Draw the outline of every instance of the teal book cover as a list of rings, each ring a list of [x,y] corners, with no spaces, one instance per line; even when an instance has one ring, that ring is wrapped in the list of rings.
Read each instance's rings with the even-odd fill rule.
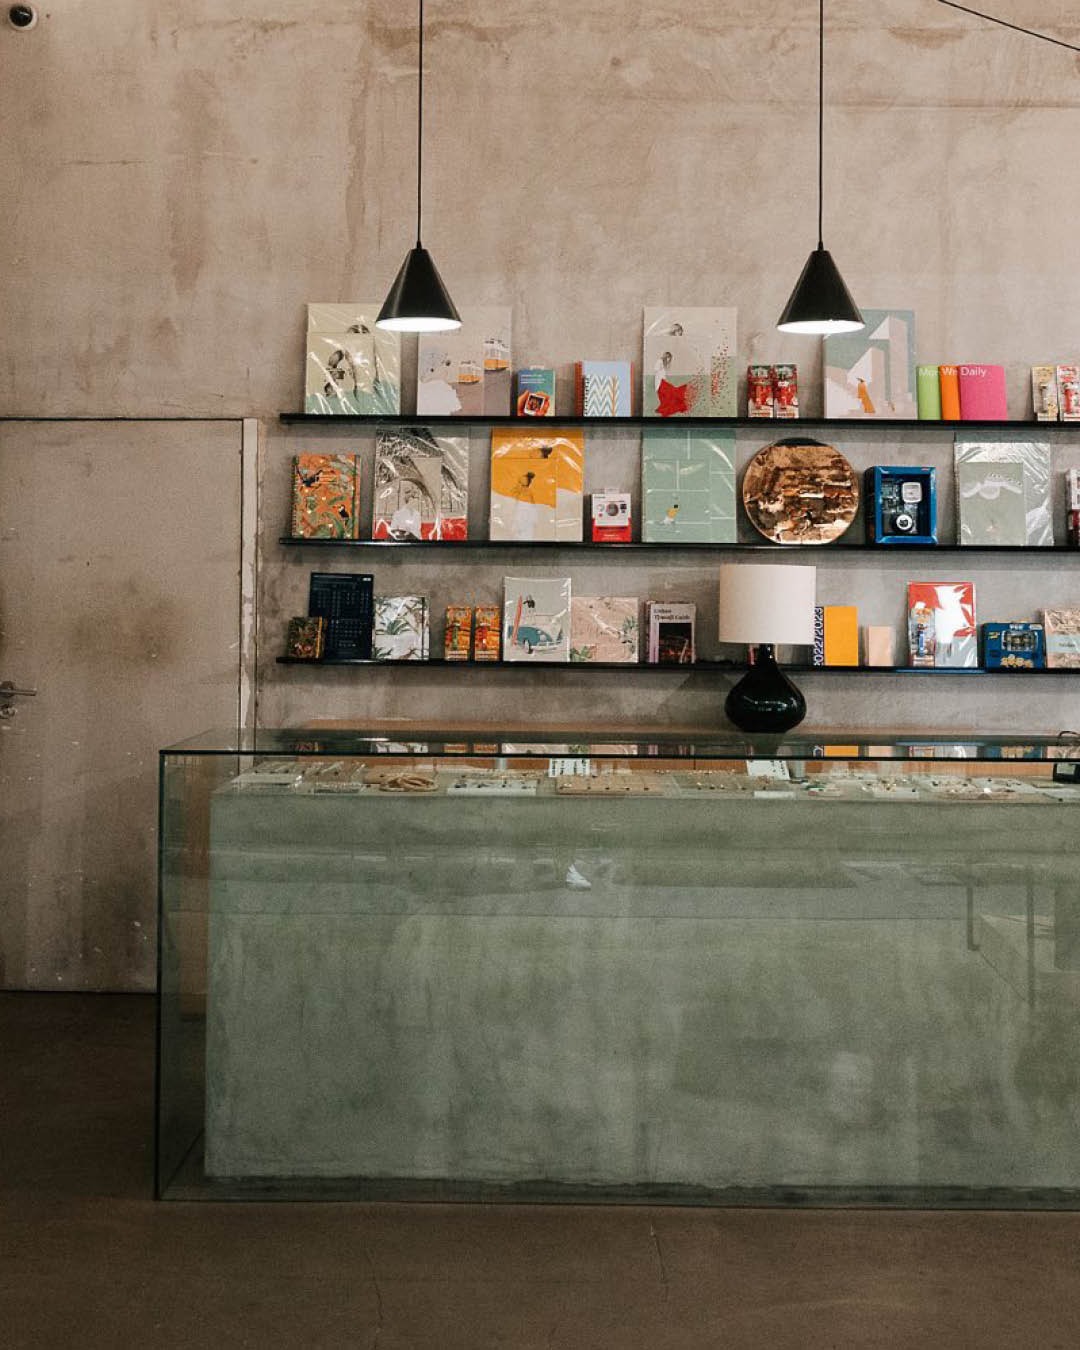
[[[734,543],[737,535],[734,431],[698,433],[667,427],[646,430],[643,435],[642,462],[643,543]]]

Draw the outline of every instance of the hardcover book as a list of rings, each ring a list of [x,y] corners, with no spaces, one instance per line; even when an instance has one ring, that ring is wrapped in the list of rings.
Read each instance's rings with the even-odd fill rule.
[[[956,471],[959,539],[961,544],[1015,544],[1044,548],[1053,544],[1051,449],[1048,443],[990,438],[966,441],[957,436],[954,453]]]
[[[910,661],[913,666],[934,666],[944,668],[975,668],[978,664],[978,648],[975,618],[975,588],[972,582],[933,583],[911,582],[908,587]]]
[[[375,301],[337,304],[308,304],[305,391],[305,412],[319,414],[397,414],[400,410],[401,359],[399,334],[378,329],[374,325],[382,303]]]
[[[467,536],[469,445],[468,436],[437,436],[427,428],[379,429],[376,440],[373,539],[416,540],[464,540]]]
[[[1034,414],[1037,421],[1048,421],[1055,422],[1059,420],[1059,406],[1056,369],[1054,365],[1038,365],[1032,367],[1032,389]]]
[[[1057,365],[1058,406],[1061,420],[1068,421],[1080,420],[1080,366],[1073,364]]]
[[[941,414],[942,420],[951,421],[961,421],[961,413],[959,383],[959,368],[954,365],[940,365],[939,370],[939,381],[941,404]]]
[[[1006,380],[1004,367],[996,365],[961,365],[958,369],[958,376],[961,416],[961,420],[1007,420]]]
[[[326,620],[319,617],[293,617],[288,623],[285,656],[301,660],[318,660],[323,658],[326,630]]]
[[[420,596],[377,596],[374,602],[373,660],[382,661],[426,661],[429,656],[429,623],[427,598]]]
[[[569,661],[571,610],[571,578],[530,578],[507,576],[504,581],[503,632],[503,656],[507,662],[562,663]]]
[[[916,369],[917,398],[918,416],[919,420],[941,420],[942,416],[940,369],[935,365],[919,365]]]
[[[642,383],[642,415],[662,417],[697,416],[733,417],[737,415],[736,336],[737,311],[733,308],[685,307],[649,307],[644,309],[644,333]]]
[[[772,377],[774,414],[777,419],[797,419],[799,415],[798,380],[797,367],[793,364],[779,364],[772,367]]]
[[[824,666],[859,666],[858,613],[856,606],[824,606],[824,662]]]
[[[773,382],[773,368],[768,365],[750,365],[747,371],[747,414],[749,418],[771,419],[774,415]]]
[[[444,641],[444,656],[447,661],[467,661],[470,655],[473,609],[469,606],[449,605],[446,610]]]
[[[500,657],[501,613],[499,606],[477,605],[475,608],[473,653],[475,661],[498,661]]]
[[[575,399],[577,415],[593,417],[628,417],[632,415],[633,366],[631,362],[586,360],[575,364]]]
[[[291,533],[294,538],[333,538],[350,539],[358,537],[359,515],[358,511],[360,472],[358,456],[339,454],[301,454],[293,458]]]
[[[554,428],[542,435],[495,429],[492,434],[491,463],[491,500],[489,537],[494,540],[581,542],[583,531],[584,432]]]
[[[917,415],[915,360],[915,316],[912,311],[864,309],[865,328],[859,332],[829,336],[824,341],[825,388],[825,416],[841,418],[915,419]]]
[[[735,503],[735,432],[698,433],[670,427],[644,430],[642,442],[642,538],[644,542],[735,543],[737,531]]]
[[[648,619],[648,659],[650,664],[692,665],[696,658],[695,628],[696,605],[689,603],[649,602],[647,607]]]
[[[311,573],[309,587],[308,615],[327,619],[323,659],[371,659],[372,652],[373,596],[373,576],[369,574]]]
[[[592,542],[617,543],[626,543],[632,540],[631,494],[624,492],[601,491],[592,493],[591,502],[592,528],[591,533]]]
[[[528,367],[517,371],[517,394],[516,407],[517,415],[521,417],[555,417],[556,383],[556,373],[554,369],[548,368]]]
[[[469,415],[510,415],[512,399],[511,360],[511,311],[509,307],[478,307],[461,310],[462,327],[455,331],[420,335],[418,350],[417,415]]]
[[[581,597],[574,595],[571,604],[571,635],[570,658],[571,662],[636,663],[639,657],[639,603],[636,597]]]
[[[1043,614],[1047,667],[1054,669],[1080,669],[1080,609],[1059,609],[1044,609]]]

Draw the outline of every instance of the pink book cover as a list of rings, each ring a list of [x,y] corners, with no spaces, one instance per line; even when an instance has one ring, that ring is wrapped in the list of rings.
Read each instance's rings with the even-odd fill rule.
[[[1004,367],[995,365],[960,365],[958,371],[961,412],[961,420],[1006,420],[1008,416]]]

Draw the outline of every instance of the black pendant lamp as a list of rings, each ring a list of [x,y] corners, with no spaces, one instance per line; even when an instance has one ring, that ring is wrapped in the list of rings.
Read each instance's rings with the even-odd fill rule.
[[[408,253],[392,285],[376,321],[376,327],[393,331],[422,333],[453,330],[461,327],[461,319],[430,255],[421,243],[422,187],[423,86],[423,50],[424,2],[419,0],[419,44],[417,159],[417,243]]]
[[[810,255],[777,325],[780,331],[802,334],[830,335],[858,331],[865,326],[863,318],[830,254],[824,247],[822,237],[823,209],[824,31],[824,0],[819,0],[819,126],[818,149],[818,244]]]

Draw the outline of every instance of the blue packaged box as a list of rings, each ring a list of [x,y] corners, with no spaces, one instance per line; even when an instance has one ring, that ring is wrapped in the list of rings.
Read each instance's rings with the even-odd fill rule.
[[[981,625],[983,645],[983,666],[988,669],[1043,669],[1046,665],[1045,636],[1043,625],[1039,623],[1019,622],[994,622]]]
[[[881,545],[936,545],[938,541],[936,529],[936,472],[933,467],[917,466],[875,466],[865,471],[865,493],[869,542]]]

